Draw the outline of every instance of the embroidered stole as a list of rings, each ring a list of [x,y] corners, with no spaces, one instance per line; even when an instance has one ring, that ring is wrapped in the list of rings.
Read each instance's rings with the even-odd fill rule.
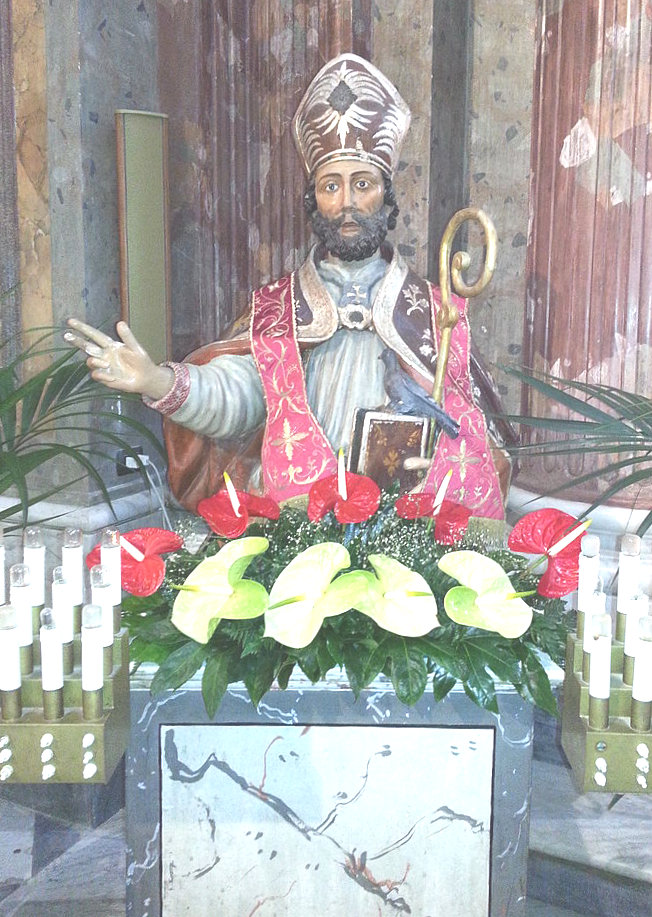
[[[264,492],[279,502],[307,493],[312,483],[327,475],[337,473],[337,459],[331,446],[308,404],[304,374],[297,337],[294,309],[294,273],[257,291],[252,295],[251,349],[261,379],[267,410],[267,417],[261,452]]]

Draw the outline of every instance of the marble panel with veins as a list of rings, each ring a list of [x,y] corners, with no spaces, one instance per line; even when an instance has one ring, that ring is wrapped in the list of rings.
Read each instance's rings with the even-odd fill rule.
[[[359,917],[399,914],[487,917],[489,909],[494,730],[487,727],[418,727],[391,729],[376,726],[220,725],[162,725],[160,730],[162,915],[168,917],[192,913],[194,917],[212,917],[216,913],[245,915],[308,914],[355,914]]]

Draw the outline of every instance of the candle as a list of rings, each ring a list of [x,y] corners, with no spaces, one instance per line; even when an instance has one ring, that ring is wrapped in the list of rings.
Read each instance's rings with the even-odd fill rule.
[[[99,606],[91,604],[84,606],[82,613],[81,638],[82,696],[82,706],[84,719],[98,719],[102,716],[103,700],[103,681],[102,610]]]
[[[608,699],[610,695],[611,671],[611,657],[612,623],[610,615],[606,614],[593,615],[591,629],[591,644],[589,682],[589,695],[595,698]]]
[[[122,598],[121,571],[121,558],[120,535],[117,529],[107,528],[102,533],[100,543],[100,564],[106,568],[106,575],[110,583],[111,601],[112,605],[120,605]],[[96,603],[93,597],[91,602]]]
[[[647,595],[638,594],[631,597],[628,604],[625,619],[624,643],[623,678],[625,684],[632,685],[634,662],[638,640],[640,619],[648,614],[650,602]]]
[[[145,558],[145,555],[123,536],[120,536],[120,545],[132,558],[138,562],[142,562]]]
[[[102,646],[107,647],[113,646],[113,611],[112,588],[110,577],[110,572],[102,563],[92,567],[90,572],[91,586],[91,601],[94,606],[98,606],[101,610]]]
[[[38,607],[43,606],[45,599],[45,548],[40,527],[30,526],[24,530],[23,541],[23,562],[30,568],[30,582],[32,594],[31,606]]]
[[[337,487],[338,493],[341,499],[346,501],[348,498],[348,494],[346,480],[346,473],[344,455],[343,449],[340,448],[338,454],[337,477]]]
[[[10,569],[10,603],[16,611],[19,645],[21,649],[21,670],[23,674],[29,674],[33,668],[33,637],[32,614],[32,595],[30,583],[30,568],[24,564],[14,564]]]
[[[600,560],[600,543],[599,536],[587,533],[582,539],[578,567],[578,589],[577,606],[579,611],[586,612],[591,601],[591,597],[598,587]]]
[[[453,470],[450,468],[444,477],[441,482],[435,496],[433,505],[432,516],[436,517],[439,513],[445,497],[446,492],[453,474]]]
[[[644,703],[652,703],[652,617],[647,615],[640,619],[637,643],[635,654],[634,675],[632,689],[632,699]]]
[[[228,496],[235,516],[239,518],[241,517],[240,502],[235,488],[228,473],[224,471],[223,476]]]
[[[630,598],[639,592],[640,572],[640,556],[641,538],[633,534],[624,534],[621,539],[619,558],[617,597],[617,609],[619,613],[625,614]]]
[[[583,650],[585,654],[590,654],[592,645],[592,618],[597,615],[604,615],[606,607],[606,595],[602,590],[600,581],[598,578],[598,587],[591,597],[589,602],[586,607],[583,642]]]
[[[551,547],[547,553],[550,558],[554,557],[570,544],[577,538],[581,536],[591,524],[591,520],[586,520],[574,528]]]
[[[611,682],[611,663],[612,623],[610,615],[606,614],[593,615],[591,626],[592,642],[589,667],[589,726],[594,729],[603,730],[609,727],[609,702]]]
[[[63,535],[63,542],[61,554],[61,559],[63,570],[63,579],[67,582],[70,592],[70,599],[73,606],[81,606],[83,602],[84,591],[83,566],[83,538],[81,530],[76,528],[65,528]]]
[[[63,701],[63,653],[61,636],[57,628],[51,608],[44,608],[40,614],[41,677],[43,697],[43,714],[46,721],[60,719],[63,715],[64,710]]]
[[[61,635],[62,644],[73,642],[74,637],[73,618],[73,605],[71,584],[65,579],[65,568],[61,565],[53,568],[51,593],[52,599],[52,610],[57,629]]]
[[[65,577],[63,564],[54,568],[51,590],[52,610],[57,628],[61,637],[63,656],[64,674],[71,674],[74,667],[74,654],[73,650],[74,630],[74,610],[71,595],[71,588]]]
[[[20,718],[22,711],[20,692],[21,686],[21,674],[20,651],[16,611],[11,605],[3,605],[0,609],[0,702],[3,720],[14,720]]]
[[[21,688],[20,653],[16,611],[12,605],[3,605],[0,609],[0,692],[10,692]]]

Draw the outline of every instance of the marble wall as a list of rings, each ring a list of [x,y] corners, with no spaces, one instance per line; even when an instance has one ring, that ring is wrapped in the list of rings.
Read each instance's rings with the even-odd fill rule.
[[[468,113],[468,174],[470,203],[485,210],[495,224],[499,242],[497,266],[491,286],[471,304],[469,311],[474,341],[490,364],[520,363],[521,359],[526,295],[526,250],[529,222],[529,202],[531,120],[537,10],[537,0],[474,0],[471,19],[472,45],[471,55],[472,69]],[[519,412],[521,386],[497,370],[494,374],[507,411]]]

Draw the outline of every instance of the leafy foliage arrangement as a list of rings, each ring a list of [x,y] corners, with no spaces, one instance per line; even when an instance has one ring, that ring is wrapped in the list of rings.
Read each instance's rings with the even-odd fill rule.
[[[197,555],[182,550],[168,558],[165,577],[159,589],[150,597],[127,596],[123,602],[124,622],[132,634],[131,655],[134,663],[150,662],[159,665],[151,684],[152,694],[178,689],[203,666],[202,693],[208,715],[213,717],[228,686],[242,681],[255,705],[275,683],[283,690],[297,667],[315,684],[334,668],[343,668],[355,697],[381,673],[390,679],[398,698],[408,706],[417,702],[428,688],[430,675],[435,702],[444,698],[459,681],[475,704],[497,713],[497,683],[511,684],[523,698],[556,715],[556,702],[537,651],[548,653],[558,664],[562,662],[566,635],[571,623],[563,601],[532,595],[526,600],[537,610],[525,634],[511,640],[494,632],[456,624],[445,614],[443,596],[457,582],[439,570],[438,560],[452,548],[434,542],[431,521],[401,519],[395,511],[395,495],[384,493],[378,510],[365,522],[341,525],[330,511],[319,522],[311,522],[302,509],[284,506],[278,519],[251,522],[246,535],[267,538],[270,548],[252,559],[246,575],[269,591],[279,575],[295,557],[310,546],[326,542],[342,543],[349,551],[352,569],[369,570],[369,555],[383,554],[422,574],[437,600],[440,626],[421,637],[404,637],[384,629],[369,617],[354,610],[325,619],[315,638],[306,646],[295,650],[265,635],[263,619],[231,620],[223,618],[206,644],[195,642],[171,623],[172,605],[188,575],[207,557],[217,553],[222,542],[212,537]],[[481,535],[467,535],[464,545],[500,562],[518,593],[535,591],[539,579],[523,557],[502,549],[494,551]]]
[[[10,501],[0,512],[0,522],[20,513],[25,524],[30,506],[46,500],[87,476],[94,481],[106,502],[111,502],[104,480],[96,465],[97,457],[112,458],[119,449],[133,454],[133,449],[124,436],[110,430],[117,417],[110,409],[117,396],[90,379],[86,366],[72,348],[55,343],[60,334],[59,329],[43,328],[32,330],[32,343],[11,357],[16,341],[7,339],[0,347],[0,494],[9,493]],[[30,477],[56,459],[67,459],[70,477],[53,484],[53,475],[47,479]],[[119,419],[129,432],[135,433],[162,454],[162,448],[149,429],[134,419],[122,414]]]

